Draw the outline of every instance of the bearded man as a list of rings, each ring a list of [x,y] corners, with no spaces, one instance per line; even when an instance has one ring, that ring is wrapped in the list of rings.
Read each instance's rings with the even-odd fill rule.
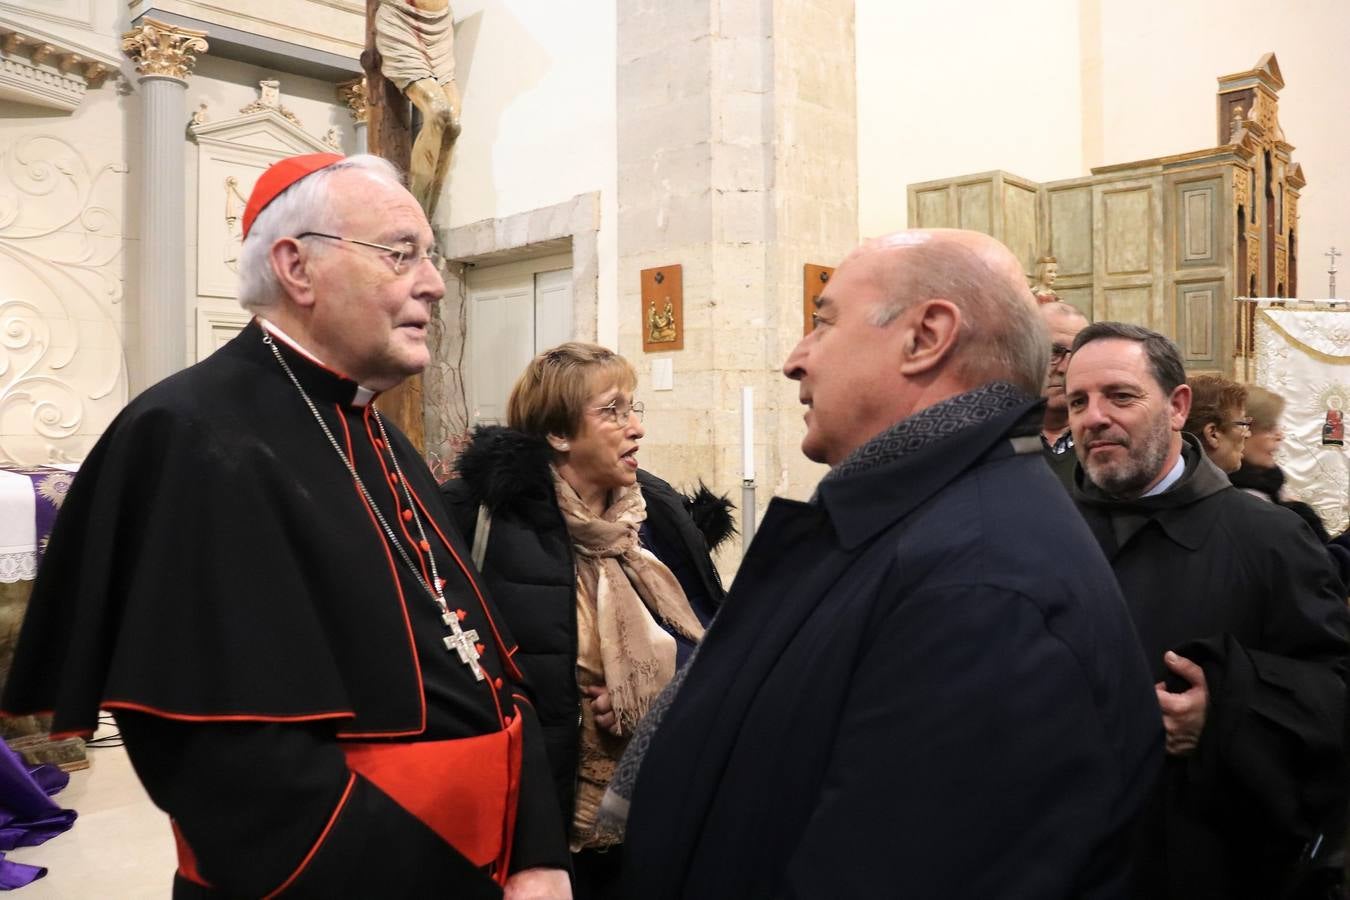
[[[1235,490],[1191,435],[1181,433],[1192,401],[1179,352],[1170,340],[1143,327],[1106,322],[1089,325],[1076,336],[1065,378],[1070,426],[1080,463],[1074,498],[1116,573],[1153,673],[1166,737],[1167,762],[1152,792],[1135,843],[1135,896],[1157,898],[1267,898],[1283,896],[1300,856],[1338,845],[1345,776],[1342,747],[1347,641],[1350,623],[1329,558],[1305,523],[1294,514]]]

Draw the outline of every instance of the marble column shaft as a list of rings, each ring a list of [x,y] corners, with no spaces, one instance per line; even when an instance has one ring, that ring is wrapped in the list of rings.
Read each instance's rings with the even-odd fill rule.
[[[140,187],[141,223],[139,270],[139,308],[138,312],[141,365],[133,386],[137,392],[183,368],[187,364],[186,263],[187,244],[184,189],[185,153],[184,126],[186,119],[186,80],[164,75],[149,75],[140,77],[143,129]]]

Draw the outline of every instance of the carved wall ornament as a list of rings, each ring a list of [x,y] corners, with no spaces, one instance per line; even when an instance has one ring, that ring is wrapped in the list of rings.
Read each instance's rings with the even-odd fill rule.
[[[322,142],[337,153],[343,153],[339,131],[335,128],[330,128],[322,138]]]
[[[102,58],[95,52],[66,45],[62,40],[30,28],[20,28],[0,19],[0,87],[7,97],[33,105],[70,111],[78,107],[88,89],[98,89],[116,69],[116,60],[111,57]]]
[[[210,47],[205,39],[207,32],[172,25],[145,17],[140,26],[123,34],[122,50],[136,65],[137,72],[144,76],[166,76],[185,80],[191,75],[198,55],[206,53]]]
[[[364,124],[368,123],[367,85],[365,77],[361,77],[337,85],[336,89],[338,101],[347,106],[356,124]]]
[[[201,125],[205,124],[209,121],[208,110],[208,105],[206,101],[201,101],[197,110],[191,115],[191,124],[196,125]]]
[[[226,241],[223,260],[227,268],[236,273],[238,272],[238,261],[241,250],[243,237],[242,214],[248,199],[240,189],[238,178],[232,175],[225,178],[225,209]]]
[[[1250,182],[1247,170],[1241,167],[1236,167],[1233,172],[1234,208],[1242,207],[1248,210],[1248,215],[1250,219]]]
[[[121,274],[121,212],[102,204],[118,202],[124,186],[111,178],[128,172],[124,165],[94,166],[72,144],[51,135],[37,135],[15,142],[0,155],[0,340],[0,464],[29,464],[77,461],[127,400],[126,370],[121,342],[123,284]]]
[[[259,81],[260,97],[240,109],[240,113],[244,115],[262,111],[274,111],[299,128],[301,122],[293,113],[281,105],[280,98],[280,81],[273,79]]]

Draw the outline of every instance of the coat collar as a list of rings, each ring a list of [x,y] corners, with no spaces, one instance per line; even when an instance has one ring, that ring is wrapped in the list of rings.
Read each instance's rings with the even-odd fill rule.
[[[1089,481],[1080,465],[1076,474],[1075,498],[1082,507],[1095,511],[1109,521],[1115,546],[1121,548],[1150,522],[1155,522],[1171,541],[1191,551],[1199,549],[1216,526],[1220,511],[1218,504],[1206,504],[1199,502],[1232,486],[1227,477],[1205,454],[1194,436],[1182,433],[1185,470],[1176,484],[1162,494],[1130,500],[1121,500],[1110,497]]]
[[[985,457],[1041,452],[1038,438],[1043,412],[1043,400],[1030,399],[993,416],[983,423],[966,428],[890,463],[852,475],[822,480],[817,493],[818,501],[829,517],[843,549],[852,550],[909,514]]]

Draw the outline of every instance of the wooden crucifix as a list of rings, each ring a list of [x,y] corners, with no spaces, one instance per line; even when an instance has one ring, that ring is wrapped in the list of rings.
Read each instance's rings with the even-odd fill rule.
[[[381,70],[381,60],[375,41],[377,15],[381,4],[380,0],[366,0],[365,49],[360,58],[366,75],[367,95],[367,148],[369,153],[384,157],[406,172],[410,165],[412,141],[410,103],[399,88],[385,77]],[[425,452],[422,379],[420,375],[408,378],[396,387],[382,394],[376,404],[408,437],[421,454]]]

